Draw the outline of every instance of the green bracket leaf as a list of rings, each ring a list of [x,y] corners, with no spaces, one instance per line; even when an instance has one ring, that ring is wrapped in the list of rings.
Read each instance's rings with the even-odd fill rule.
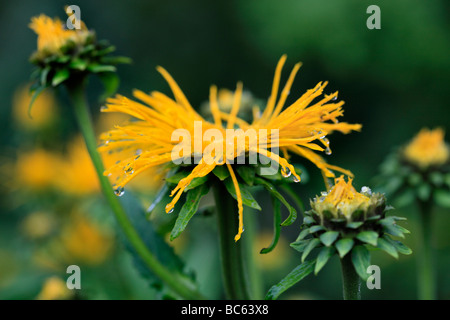
[[[239,188],[241,193],[242,201],[243,205],[245,205],[254,209],[261,210],[261,208],[248,189],[245,185],[239,183]],[[237,197],[235,188],[233,182],[231,178],[228,178],[223,181],[227,190],[233,198],[237,200]]]
[[[319,253],[317,257],[315,267],[314,274],[317,275],[320,270],[324,267],[331,257],[335,254],[336,250],[334,247],[323,247]]]
[[[339,236],[339,232],[337,231],[328,231],[324,233],[319,237],[322,243],[327,247],[331,246],[338,237]]]
[[[281,230],[281,224],[280,226],[281,218],[281,205],[280,201],[276,198],[272,196],[273,209],[274,219],[273,223],[274,233],[272,240],[272,241],[269,247],[261,249],[260,254],[265,254],[271,252],[275,247],[278,242],[280,236]]]
[[[378,245],[377,247],[384,251],[393,257],[397,259],[398,259],[398,253],[395,246],[388,241],[383,238],[379,238],[378,241]]]
[[[336,242],[335,246],[339,254],[340,258],[342,258],[352,249],[354,244],[354,240],[349,238],[343,238],[345,239],[341,239]]]
[[[365,282],[368,278],[367,269],[370,265],[370,253],[365,246],[361,245],[357,245],[359,246],[355,246],[352,250],[352,262],[356,272]]]
[[[306,246],[301,258],[301,261],[304,262],[307,257],[311,252],[314,248],[315,248],[320,244],[320,240],[317,238],[313,238],[308,244],[307,246]]]
[[[363,231],[358,234],[357,234],[356,238],[361,241],[377,247],[378,233],[374,231]]]
[[[207,194],[209,190],[209,186],[206,184],[201,184],[198,188],[194,188],[187,193],[186,201],[182,208],[180,212],[170,235],[170,239],[171,241],[178,237],[185,228],[192,217],[197,211],[199,206],[199,203],[202,197]]]

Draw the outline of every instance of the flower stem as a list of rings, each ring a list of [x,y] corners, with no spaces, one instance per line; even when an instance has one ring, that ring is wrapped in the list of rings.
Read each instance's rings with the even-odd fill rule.
[[[184,285],[182,281],[160,263],[156,257],[151,253],[131,223],[121,203],[113,191],[109,181],[103,174],[104,170],[102,159],[97,149],[97,142],[90,113],[89,108],[85,95],[85,79],[77,79],[78,81],[73,80],[66,85],[72,102],[76,118],[98,177],[102,191],[118,222],[128,240],[140,257],[151,271],[171,288],[175,292],[182,297],[186,299],[203,299],[203,297],[196,291]]]
[[[247,273],[244,254],[245,246],[242,239],[237,242],[233,241],[239,225],[236,201],[227,191],[223,183],[218,182],[213,187],[214,194],[217,211],[222,271],[225,290],[226,295],[228,299],[237,300],[246,300],[250,299],[249,279]]]
[[[421,300],[432,300],[436,299],[435,274],[433,264],[432,239],[432,220],[431,207],[432,205],[430,201],[423,201],[419,200],[418,203],[420,214],[419,227],[420,231],[418,247],[418,268],[417,272],[418,288],[418,298]]]
[[[361,283],[359,275],[356,272],[353,265],[350,252],[345,257],[341,258],[342,277],[343,283],[343,296],[344,300],[361,300],[361,294],[360,287]]]

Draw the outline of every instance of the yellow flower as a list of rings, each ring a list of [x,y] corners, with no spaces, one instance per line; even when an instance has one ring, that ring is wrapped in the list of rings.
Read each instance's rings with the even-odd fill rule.
[[[41,300],[61,300],[70,299],[73,295],[71,290],[68,289],[66,283],[61,279],[57,277],[49,277],[45,282],[41,291],[38,295],[36,299]]]
[[[61,232],[60,244],[64,250],[65,259],[68,263],[72,263],[73,261],[91,265],[97,265],[102,263],[110,256],[113,242],[113,237],[108,230],[101,229],[99,225],[91,221],[81,214],[74,214],[67,225],[66,225]]]
[[[450,151],[448,146],[444,140],[444,132],[440,127],[433,130],[423,128],[412,140],[405,148],[403,153],[405,160],[417,166],[422,169],[425,169],[431,166],[438,166],[446,163],[449,159],[449,155]]]
[[[338,218],[342,216],[349,220],[351,219],[353,213],[358,210],[367,211],[371,203],[371,199],[370,194],[358,193],[352,184],[352,178],[349,178],[347,183],[343,176],[336,179],[335,184],[328,193],[323,193],[321,197],[316,197],[316,199],[310,203],[313,209],[321,215],[326,211],[330,212],[334,218]]]
[[[46,90],[39,95],[36,99],[31,114],[31,118],[28,111],[31,98],[29,90],[29,86],[23,86],[16,91],[13,98],[13,115],[16,122],[23,127],[29,129],[36,129],[44,127],[51,123],[56,117],[57,112],[55,99],[50,90]]]
[[[24,186],[36,191],[40,191],[49,188],[53,185],[54,177],[53,173],[59,166],[59,158],[54,154],[42,149],[38,149],[28,152],[19,154],[15,164],[14,187],[17,188]]]
[[[181,144],[195,146],[189,157],[196,157],[200,155],[201,159],[189,175],[181,180],[171,194],[173,199],[166,207],[166,212],[171,212],[185,189],[194,178],[207,176],[216,166],[226,165],[234,185],[238,202],[239,228],[235,240],[239,240],[243,229],[243,210],[242,199],[237,179],[231,165],[235,158],[247,152],[255,152],[266,157],[280,165],[284,176],[293,175],[298,182],[300,178],[294,168],[286,159],[289,151],[295,153],[314,163],[322,172],[324,177],[334,177],[333,169],[351,175],[351,173],[338,167],[327,164],[323,158],[313,152],[313,150],[331,152],[326,135],[334,131],[349,132],[353,130],[360,130],[361,126],[338,122],[337,118],[343,114],[342,108],[343,102],[331,103],[337,96],[337,92],[326,96],[311,106],[312,100],[321,95],[327,83],[320,83],[314,88],[309,90],[290,106],[283,110],[284,105],[296,73],[301,64],[295,66],[278,100],[277,97],[282,67],[287,57],[283,55],[277,66],[271,94],[264,112],[250,124],[238,117],[243,89],[242,83],[238,83],[231,109],[228,113],[220,110],[218,103],[216,86],[210,87],[210,106],[214,122],[208,122],[196,112],[174,80],[164,68],[156,68],[167,81],[175,97],[174,100],[159,92],[146,93],[136,90],[132,94],[143,103],[137,102],[119,95],[109,99],[107,105],[102,111],[107,112],[122,112],[138,119],[101,135],[102,144],[100,152],[120,152],[123,160],[107,169],[105,174],[118,177],[115,186],[118,194],[122,193],[123,187],[136,176],[147,169],[182,159],[187,155],[174,155],[173,150],[180,143],[172,141],[172,133],[179,128],[190,133],[190,139],[184,139]],[[212,129],[226,137],[226,129],[236,129],[255,129],[258,136],[240,146],[235,146],[233,152],[225,154],[227,140],[202,141],[205,132]],[[206,149],[210,150],[214,146],[213,156],[216,161],[210,162],[204,155]],[[286,157],[281,157],[268,150],[278,146]],[[279,139],[272,140],[271,129],[279,130]],[[255,141],[267,141],[266,146],[256,145]],[[318,139],[323,147],[311,142]],[[196,124],[200,123],[200,137]],[[143,151],[136,157],[137,150]]]
[[[84,43],[89,35],[90,34],[85,25],[81,22],[81,29],[77,30],[65,29],[62,21],[58,18],[53,19],[45,15],[41,14],[40,16],[32,18],[29,27],[38,35],[37,44],[38,54],[45,55],[61,54],[62,47],[70,43],[77,45]]]

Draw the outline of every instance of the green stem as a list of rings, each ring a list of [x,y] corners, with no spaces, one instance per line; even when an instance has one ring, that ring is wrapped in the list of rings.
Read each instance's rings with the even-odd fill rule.
[[[102,191],[118,222],[128,240],[140,257],[151,271],[171,288],[175,292],[185,299],[204,299],[197,291],[185,286],[182,281],[160,263],[156,257],[151,253],[131,223],[125,211],[118,198],[113,192],[112,188],[108,179],[103,175],[104,169],[102,159],[97,149],[97,141],[93,126],[88,104],[85,95],[85,79],[78,79],[79,81],[72,80],[67,86],[70,97],[72,101],[76,118],[98,177]]]
[[[419,200],[418,204],[420,212],[419,226],[418,249],[418,268],[417,272],[418,288],[418,298],[421,300],[436,300],[435,274],[433,261],[432,242],[432,220],[431,207],[432,205],[430,201],[423,201]]]
[[[217,214],[222,272],[225,290],[228,299],[237,300],[246,300],[250,299],[249,279],[247,273],[244,254],[245,250],[245,245],[242,238],[236,242],[234,240],[235,234],[237,233],[239,224],[237,210],[237,202],[227,191],[223,183],[217,182],[213,187],[216,206],[217,210]]]
[[[342,276],[343,284],[343,296],[344,300],[361,300],[361,293],[360,289],[361,283],[359,275],[356,272],[352,263],[351,254],[347,254],[344,258],[341,259]]]

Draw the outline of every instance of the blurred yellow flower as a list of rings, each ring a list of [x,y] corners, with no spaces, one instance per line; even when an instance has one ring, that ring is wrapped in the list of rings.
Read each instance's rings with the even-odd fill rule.
[[[422,169],[425,169],[431,166],[439,166],[449,161],[449,156],[450,152],[449,147],[445,142],[444,137],[445,134],[443,129],[439,128],[432,130],[425,128],[423,128],[412,140],[405,148],[403,153],[405,160],[417,166]]]
[[[73,295],[72,291],[67,288],[66,282],[59,278],[55,276],[47,279],[44,283],[41,291],[36,298],[38,300],[63,300],[70,299]]]
[[[53,19],[45,15],[41,14],[40,16],[32,18],[29,26],[38,36],[37,43],[38,55],[44,55],[61,54],[61,48],[69,43],[73,43],[76,45],[84,43],[89,35],[90,34],[85,25],[81,23],[81,30],[72,30],[66,29],[62,21],[58,18]]]
[[[114,241],[112,233],[108,229],[104,228],[103,229],[97,224],[90,220],[82,214],[73,214],[67,224],[61,231],[60,244],[64,249],[66,262],[74,264],[76,262],[83,264],[93,265],[97,265],[102,263],[110,256]]]
[[[114,241],[114,235],[112,230],[107,226],[103,225],[101,226],[85,215],[79,212],[75,211],[67,219],[59,232],[59,234],[52,238],[45,244],[39,248],[34,257],[34,261],[42,267],[56,271],[60,271],[71,264],[96,266],[106,261],[112,253]]]
[[[55,221],[53,217],[49,213],[41,211],[37,211],[30,214],[28,214],[22,222],[21,225],[22,232],[28,237],[32,239],[39,239],[47,236],[54,230],[55,226]]]
[[[57,115],[56,100],[50,90],[43,91],[36,99],[30,114],[29,113],[29,106],[31,99],[31,95],[29,90],[29,86],[22,86],[16,90],[13,99],[13,115],[14,119],[22,128],[29,129],[37,129],[45,127],[52,123]]]
[[[15,164],[13,185],[16,189],[24,186],[36,191],[41,191],[51,187],[53,185],[54,177],[54,172],[58,170],[60,162],[58,156],[43,149],[37,149],[30,152],[19,153]]]

